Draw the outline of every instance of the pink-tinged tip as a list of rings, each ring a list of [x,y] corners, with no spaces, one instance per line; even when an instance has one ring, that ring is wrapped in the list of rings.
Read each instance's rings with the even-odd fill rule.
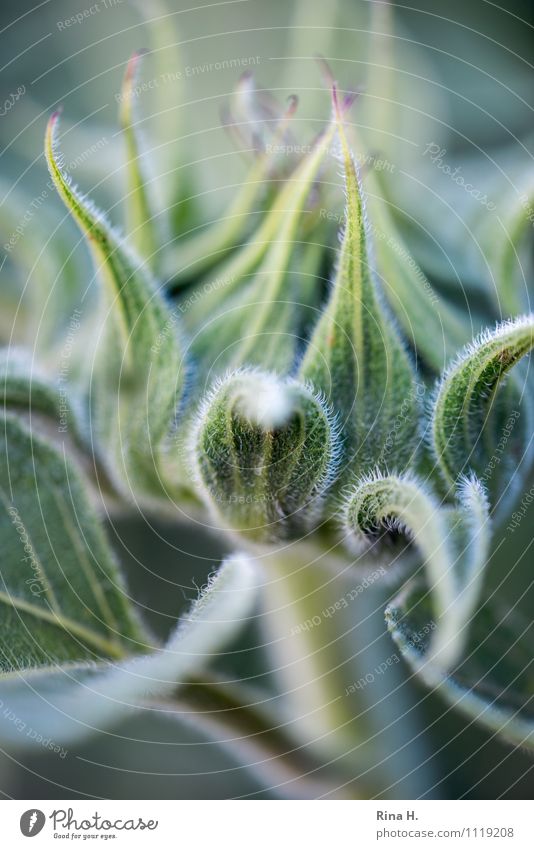
[[[352,91],[344,92],[341,108],[343,114],[350,109],[350,108],[357,99],[362,92],[359,90]]]
[[[133,53],[128,61],[125,75],[127,79],[134,77],[138,67],[140,61],[149,51],[145,48],[141,48]]]
[[[285,112],[285,117],[292,117],[295,113],[298,107],[299,102],[298,95],[293,94],[288,97],[287,102],[287,106]]]
[[[124,84],[128,85],[132,83],[136,77],[139,70],[140,63],[142,59],[149,51],[147,48],[141,48],[133,53],[128,61],[124,76]]]
[[[329,65],[325,58],[321,54],[316,54],[315,58],[319,66],[320,71],[324,81],[327,87],[331,89],[336,83],[332,70]]]
[[[333,80],[331,87],[332,100],[335,112],[338,117],[340,116],[339,101],[338,96],[337,83]]]
[[[63,106],[59,106],[51,115],[48,122],[48,126],[49,130],[53,130],[59,120],[63,110]]]
[[[244,92],[245,94],[249,94],[255,90],[255,81],[253,72],[248,68],[239,78],[235,90],[236,94],[240,94]]]
[[[337,86],[337,83],[334,82],[332,86],[332,100],[336,117],[339,119],[343,117],[359,96],[361,92],[359,90],[344,92],[340,100],[340,93]]]
[[[317,54],[316,59],[319,65],[324,82],[331,91],[333,104],[336,115],[339,118],[345,114],[357,98],[361,92],[357,89],[353,91],[341,92],[339,90],[338,82],[335,80],[334,75],[327,61],[321,56]]]

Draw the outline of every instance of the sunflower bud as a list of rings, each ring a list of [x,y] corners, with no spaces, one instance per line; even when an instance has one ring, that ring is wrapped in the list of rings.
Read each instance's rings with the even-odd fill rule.
[[[270,373],[252,369],[236,371],[220,382],[204,403],[193,436],[193,452],[201,485],[218,518],[227,526],[257,542],[290,537],[318,518],[321,497],[332,480],[338,454],[336,429],[327,407],[322,398],[315,395],[309,386],[288,378],[282,378]]]

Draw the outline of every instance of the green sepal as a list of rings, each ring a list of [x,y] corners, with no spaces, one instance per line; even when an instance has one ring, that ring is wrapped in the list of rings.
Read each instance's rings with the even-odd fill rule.
[[[58,112],[50,119],[46,136],[45,152],[52,179],[61,197],[86,239],[103,286],[105,308],[102,315],[102,328],[89,390],[91,407],[91,423],[97,447],[102,453],[110,474],[124,495],[159,497],[164,489],[162,460],[167,438],[174,422],[175,411],[183,390],[184,371],[179,318],[166,302],[156,281],[96,208],[74,187],[62,168],[56,140]]]
[[[342,114],[334,87],[335,116],[346,183],[347,205],[345,223],[337,269],[329,300],[312,336],[299,371],[302,377],[309,380],[326,395],[338,414],[344,443],[344,479],[378,465],[385,468],[394,465],[401,470],[407,465],[417,445],[419,396],[411,363],[400,339],[383,305],[372,267],[369,231],[360,179],[345,133]]]
[[[534,347],[534,316],[525,316],[502,324],[492,331],[487,330],[464,349],[444,374],[437,388],[432,407],[432,445],[439,468],[448,484],[452,485],[472,468],[483,482],[489,484],[496,503],[504,493],[509,497],[513,492],[510,487],[520,468],[528,449],[532,424],[532,405],[519,384],[511,381],[502,391],[501,387],[510,370]]]

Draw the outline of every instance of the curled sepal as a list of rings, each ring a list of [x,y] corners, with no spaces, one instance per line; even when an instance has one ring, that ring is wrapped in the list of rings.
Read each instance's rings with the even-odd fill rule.
[[[126,228],[132,243],[141,256],[147,260],[151,266],[155,266],[158,247],[158,240],[156,236],[156,224],[152,200],[149,195],[149,183],[146,172],[146,161],[143,157],[139,131],[136,121],[136,88],[141,60],[146,51],[137,51],[129,60],[122,83],[119,118],[123,133],[126,151],[127,190],[125,206],[126,212]]]
[[[499,604],[495,593],[485,600],[471,622],[469,638],[460,662],[449,674],[433,661],[428,650],[429,614],[426,602],[411,586],[408,592],[394,600],[385,611],[388,630],[414,674],[424,685],[438,694],[448,703],[477,725],[484,727],[507,742],[534,752],[534,712],[532,706],[532,617],[525,617],[508,605]]]
[[[329,411],[322,398],[314,394],[310,387],[288,378],[282,379],[272,374],[251,369],[234,372],[220,382],[204,402],[193,431],[192,450],[196,465],[196,475],[209,503],[219,520],[232,531],[240,532],[252,541],[260,542],[288,537],[309,526],[318,516],[321,497],[333,478],[337,456],[337,433]]]
[[[531,415],[528,404],[523,401],[520,386],[511,384],[505,392],[497,393],[508,372],[534,347],[534,314],[499,324],[494,331],[486,331],[464,350],[446,371],[437,388],[432,409],[432,443],[439,467],[448,482],[453,485],[467,469],[474,469],[479,477],[494,489],[502,490],[503,476],[510,483],[528,447]]]
[[[338,106],[334,87],[334,104],[341,155],[345,173],[347,202],[346,221],[336,273],[329,301],[314,331],[301,366],[300,375],[318,387],[332,403],[340,417],[345,448],[343,467],[347,476],[377,465],[387,468],[394,457],[395,465],[402,470],[412,456],[417,443],[418,394],[411,364],[399,337],[384,310],[371,266],[369,230],[360,179],[344,130],[342,113]]]
[[[97,448],[102,452],[115,482],[126,493],[136,489],[136,496],[161,494],[161,456],[183,386],[183,368],[180,344],[178,340],[179,324],[176,314],[170,311],[154,280],[140,261],[128,248],[93,205],[74,187],[62,168],[56,140],[57,113],[51,118],[47,129],[45,151],[52,179],[61,197],[86,239],[97,270],[102,280],[105,296],[104,326],[100,338],[90,386],[92,422]]]
[[[411,475],[383,476],[378,473],[360,480],[349,495],[344,506],[343,520],[348,539],[359,551],[376,543],[380,532],[389,531],[406,535],[418,549],[423,561],[424,573],[410,578],[407,588],[423,586],[428,610],[433,618],[428,627],[432,635],[428,650],[429,654],[441,668],[448,668],[456,661],[465,643],[468,626],[479,596],[482,575],[487,560],[489,536],[487,499],[480,483],[474,478],[464,479],[457,493],[457,503],[453,506],[443,505],[429,493],[421,482]],[[404,587],[401,597],[407,592]]]

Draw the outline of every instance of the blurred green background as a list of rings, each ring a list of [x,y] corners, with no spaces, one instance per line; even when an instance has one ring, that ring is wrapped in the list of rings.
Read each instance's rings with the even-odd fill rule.
[[[385,90],[380,112],[389,116],[387,125],[371,124],[381,97],[380,86],[362,95],[359,117],[373,149],[396,163],[395,195],[408,213],[440,233],[447,252],[454,223],[436,174],[431,177],[422,153],[426,144],[440,144],[450,156],[471,158],[485,187],[509,170],[520,186],[522,162],[531,156],[534,137],[534,8],[530,2],[508,2],[505,9],[484,0],[419,0],[394,6],[400,35],[396,52],[370,55],[370,2],[258,0],[212,3],[173,2],[139,3],[114,0],[30,3],[3,0],[0,33],[2,64],[0,104],[23,85],[25,93],[0,120],[1,189],[35,197],[48,190],[41,144],[48,115],[61,103],[64,116],[63,145],[67,162],[77,162],[75,180],[120,224],[124,178],[116,113],[124,66],[132,52],[153,42],[145,17],[158,18],[169,47],[148,57],[142,79],[160,82],[138,96],[143,132],[156,169],[163,175],[179,161],[178,184],[196,185],[199,195],[192,204],[199,217],[216,218],[244,173],[242,157],[221,127],[221,112],[246,64],[251,67],[258,81],[282,100],[296,91],[301,99],[298,120],[304,142],[323,125],[330,102],[312,56],[326,55],[344,87],[364,86],[380,64],[394,66],[398,89],[394,104]],[[0,756],[0,790],[5,797],[28,798],[108,797],[115,798],[270,798],[276,795],[222,749],[148,711],[59,758],[55,754],[10,752]],[[491,738],[406,681],[402,687],[417,713],[422,737],[432,756],[433,781],[429,797],[530,798],[534,789],[533,762]],[[218,541],[182,527],[151,526],[141,517],[138,521],[115,520],[108,530],[126,570],[132,590],[158,633],[166,634],[222,554]],[[509,564],[525,556],[507,580],[504,593],[513,602],[530,587],[532,526],[528,516],[493,563],[490,575],[502,577]],[[252,625],[231,653],[221,660],[221,671],[248,677],[256,684],[272,686],[257,648],[260,636]],[[459,304],[467,300],[477,330],[478,293],[469,291],[469,276],[476,264],[477,245],[470,244],[467,228],[448,256]],[[62,218],[60,203],[49,190],[45,203],[57,206],[62,229],[91,280],[85,250],[73,226]],[[66,320],[70,308],[60,290],[47,301],[45,309]],[[176,203],[169,180],[162,176],[159,188],[169,207]],[[531,589],[520,602],[530,617],[534,595]],[[399,785],[393,794],[401,798],[410,791]],[[64,22],[80,13],[85,17],[69,26]],[[439,288],[443,283],[437,270],[432,281]],[[392,652],[384,633],[384,654]],[[185,211],[178,205],[173,212],[177,218]],[[35,346],[44,330],[35,329]],[[38,286],[38,268],[31,285]]]

